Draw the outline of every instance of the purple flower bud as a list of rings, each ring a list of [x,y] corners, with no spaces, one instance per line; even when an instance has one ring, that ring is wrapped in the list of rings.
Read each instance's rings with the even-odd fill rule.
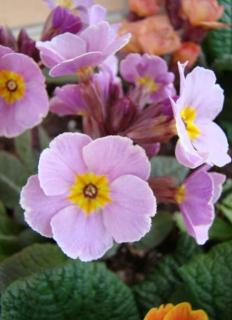
[[[35,45],[36,42],[32,39],[29,36],[26,31],[27,30],[21,29],[17,40],[18,52],[25,54],[31,57],[36,61],[38,62],[40,60],[39,56],[39,52]]]
[[[15,51],[17,46],[16,44],[16,40],[10,29],[6,27],[2,26],[0,28],[0,45],[2,45],[10,48],[14,50]]]
[[[54,10],[52,10],[45,23],[41,38],[43,41],[50,40],[55,36],[68,32],[76,34],[77,33],[82,29],[82,24],[81,19],[77,16],[76,16],[69,10],[63,7],[62,7],[57,6]]]

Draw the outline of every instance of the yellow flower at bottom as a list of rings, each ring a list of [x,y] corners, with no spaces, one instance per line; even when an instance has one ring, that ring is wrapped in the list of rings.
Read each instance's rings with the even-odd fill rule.
[[[189,303],[185,302],[184,302],[177,305],[165,316],[164,320],[204,320],[208,320],[208,316],[207,315],[203,310],[199,310],[193,311],[191,306]]]
[[[69,200],[81,208],[86,214],[90,214],[96,211],[101,208],[105,207],[107,204],[111,202],[110,193],[109,183],[107,177],[102,175],[97,175],[88,171],[87,173],[81,175],[77,175],[75,181],[70,190],[70,193],[68,197]]]
[[[158,308],[152,308],[145,317],[144,320],[208,320],[208,317],[206,313],[202,310],[192,310],[192,308],[190,304],[186,302],[182,302],[184,303],[180,303],[175,306],[171,304],[163,305],[162,305]]]
[[[25,93],[25,82],[23,78],[20,74],[11,71],[5,70],[1,70],[0,73],[0,95],[8,104],[12,104],[21,99],[22,99]]]

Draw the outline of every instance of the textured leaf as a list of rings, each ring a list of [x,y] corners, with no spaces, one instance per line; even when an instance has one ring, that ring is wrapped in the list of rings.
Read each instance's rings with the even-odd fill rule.
[[[155,267],[154,271],[148,275],[146,279],[140,283],[134,286],[133,290],[134,292],[135,298],[142,316],[146,314],[148,310],[154,306],[158,306],[161,304],[170,302],[174,291],[182,285],[182,280],[178,274],[178,270],[180,266],[187,262],[192,256],[200,252],[200,248],[196,245],[194,240],[188,236],[183,234],[178,241],[176,250],[173,255],[168,255],[161,259],[159,263]]]
[[[173,225],[173,221],[172,216],[170,213],[166,212],[163,211],[156,214],[156,215],[153,219],[152,226],[150,232],[145,235],[140,241],[133,244],[136,248],[143,250],[148,250],[157,246],[162,243],[167,236],[168,236],[172,229]]]
[[[0,153],[0,196],[1,200],[7,207],[12,208],[17,207],[19,200],[19,196],[21,188],[25,183],[28,175],[25,168],[22,164],[17,158],[6,152],[2,151]]]
[[[166,156],[155,156],[151,161],[152,171],[151,175],[154,176],[173,176],[177,177],[181,181],[184,179],[187,174],[189,170],[185,167],[178,163],[174,157]]]
[[[222,19],[219,20],[229,25],[229,27],[225,29],[220,29],[209,32],[208,36],[205,42],[205,47],[207,55],[212,63],[214,63],[215,67],[220,70],[232,70],[232,31],[231,27],[232,23],[232,0],[218,0],[219,3],[224,5],[225,10]]]
[[[8,285],[16,280],[44,270],[62,264],[68,260],[55,245],[47,244],[45,245],[35,244],[8,258],[3,261],[0,265],[0,294],[4,291]]]
[[[73,261],[61,267],[54,268],[32,276],[24,280],[19,280],[10,285],[3,294],[2,299],[2,320],[23,320],[27,319],[34,320],[110,320],[138,320],[138,313],[130,289],[124,284],[102,264],[96,263],[82,263],[78,261]]]
[[[207,254],[197,256],[188,264],[183,266],[179,271],[185,283],[185,287],[189,290],[192,296],[192,302],[196,307],[204,309],[208,313],[211,320],[216,320],[220,319],[227,320],[231,320],[232,308],[232,270],[232,241],[230,241],[216,246]]]

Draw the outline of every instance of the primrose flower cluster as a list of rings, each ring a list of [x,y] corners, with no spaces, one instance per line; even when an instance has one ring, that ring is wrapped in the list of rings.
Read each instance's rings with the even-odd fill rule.
[[[178,63],[179,75],[176,79],[166,60],[157,55],[134,53],[126,55],[120,50],[130,42],[131,36],[128,32],[121,36],[118,27],[106,21],[106,10],[90,0],[46,0],[51,12],[45,24],[39,41],[35,42],[22,30],[16,40],[6,29],[2,29],[0,41],[0,136],[9,138],[16,137],[28,129],[36,127],[49,112],[61,117],[69,116],[77,125],[75,132],[62,132],[52,140],[48,148],[41,152],[38,167],[38,173],[30,177],[22,190],[20,203],[25,212],[25,220],[30,227],[45,237],[53,238],[68,257],[89,261],[101,258],[113,244],[138,241],[150,230],[153,217],[157,210],[157,203],[173,203],[181,211],[187,231],[200,245],[208,241],[208,233],[215,217],[214,205],[220,196],[226,176],[210,170],[213,166],[222,167],[231,161],[226,136],[222,130],[214,121],[223,108],[224,96],[222,88],[217,84],[214,72],[198,66],[186,75],[185,68],[187,64]],[[179,163],[193,170],[180,184],[174,177],[151,177],[151,167],[149,159],[156,156],[165,142],[175,146],[175,157]],[[72,82],[46,89],[44,72],[47,68],[50,78],[71,76]],[[181,89],[177,91],[174,82],[179,80]],[[49,101],[47,92],[52,93]]]

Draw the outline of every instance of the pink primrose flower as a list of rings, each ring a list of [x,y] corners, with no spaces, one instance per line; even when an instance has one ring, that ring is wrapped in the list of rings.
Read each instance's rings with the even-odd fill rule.
[[[25,218],[28,224],[36,231],[45,236],[54,238],[63,251],[71,258],[79,258],[84,261],[99,259],[113,244],[113,240],[119,243],[137,241],[149,231],[151,224],[151,217],[156,213],[156,201],[151,189],[146,181],[150,174],[150,164],[142,147],[134,146],[130,139],[117,136],[109,136],[92,141],[88,135],[76,133],[64,133],[55,138],[47,149],[43,151],[40,158],[38,175],[30,177],[21,194],[21,205],[25,212]]]
[[[49,103],[45,85],[45,80],[43,75],[36,63],[29,57],[23,54],[16,53],[7,47],[0,46],[0,136],[8,137],[9,138],[18,136],[28,129],[32,128],[41,123],[42,119],[47,115],[49,108]]]

